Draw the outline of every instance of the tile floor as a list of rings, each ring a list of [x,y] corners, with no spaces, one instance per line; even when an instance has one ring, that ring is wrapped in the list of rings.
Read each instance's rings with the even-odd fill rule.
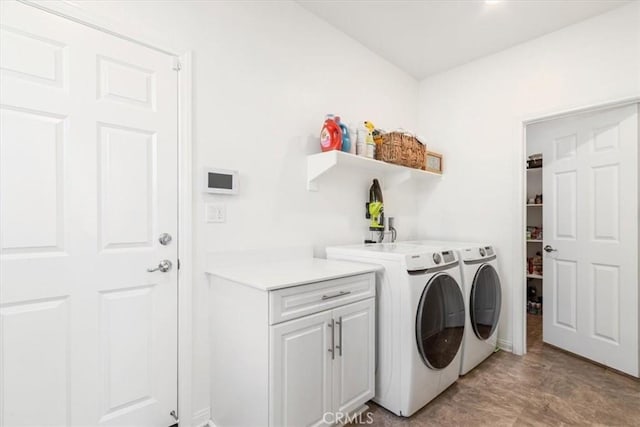
[[[640,381],[617,373],[543,344],[541,316],[528,315],[528,355],[521,357],[505,352],[496,353],[453,385],[437,398],[409,419],[401,418],[372,403],[370,405],[375,426],[526,426],[593,425],[640,426]]]

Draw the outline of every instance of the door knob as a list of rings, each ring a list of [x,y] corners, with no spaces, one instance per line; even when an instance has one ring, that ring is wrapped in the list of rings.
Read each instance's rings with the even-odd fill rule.
[[[549,245],[545,245],[543,249],[547,252],[549,252],[547,253],[553,252],[558,250],[554,248]]]
[[[172,265],[171,261],[169,260],[161,260],[157,267],[153,268],[149,268],[148,267],[147,272],[154,272],[156,271],[167,272],[171,269]]]

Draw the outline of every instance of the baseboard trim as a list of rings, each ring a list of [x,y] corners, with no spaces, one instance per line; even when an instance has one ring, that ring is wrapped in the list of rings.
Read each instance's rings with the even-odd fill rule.
[[[509,352],[513,352],[513,345],[512,341],[502,339],[498,339],[497,344],[498,346],[501,350]]]
[[[195,427],[216,427],[211,421],[210,408],[206,407],[197,411],[193,414],[192,423],[191,425]]]

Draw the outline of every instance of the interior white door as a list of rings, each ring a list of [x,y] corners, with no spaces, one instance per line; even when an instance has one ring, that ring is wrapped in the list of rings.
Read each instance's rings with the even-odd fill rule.
[[[543,341],[638,377],[638,105],[628,106],[588,113],[532,125],[527,128],[528,139],[543,146],[543,195],[544,269],[543,292],[544,304]]]
[[[373,398],[375,391],[375,300],[372,298],[334,309],[333,316],[336,323],[336,353],[333,365],[333,409],[338,413],[346,415],[357,409],[361,402]]]
[[[271,327],[271,356],[270,361],[271,395],[270,426],[327,426],[333,424],[333,418],[324,416],[332,411],[331,392],[332,353],[328,351],[333,348],[333,325],[331,310],[282,323]]]
[[[0,167],[1,273],[0,306],[1,338],[1,422],[3,426],[88,425],[167,426],[175,422],[170,412],[177,409],[177,78],[171,57],[20,3],[3,1],[1,7]],[[157,266],[162,259],[174,264],[168,272],[147,272],[147,268]],[[158,235],[166,232],[174,238],[166,245],[159,244]]]

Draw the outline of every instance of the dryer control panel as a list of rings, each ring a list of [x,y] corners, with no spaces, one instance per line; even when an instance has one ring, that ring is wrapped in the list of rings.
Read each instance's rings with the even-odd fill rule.
[[[462,260],[466,262],[479,261],[484,259],[491,258],[495,256],[495,252],[492,246],[483,246],[481,247],[473,247],[467,248],[462,251],[461,256]]]

